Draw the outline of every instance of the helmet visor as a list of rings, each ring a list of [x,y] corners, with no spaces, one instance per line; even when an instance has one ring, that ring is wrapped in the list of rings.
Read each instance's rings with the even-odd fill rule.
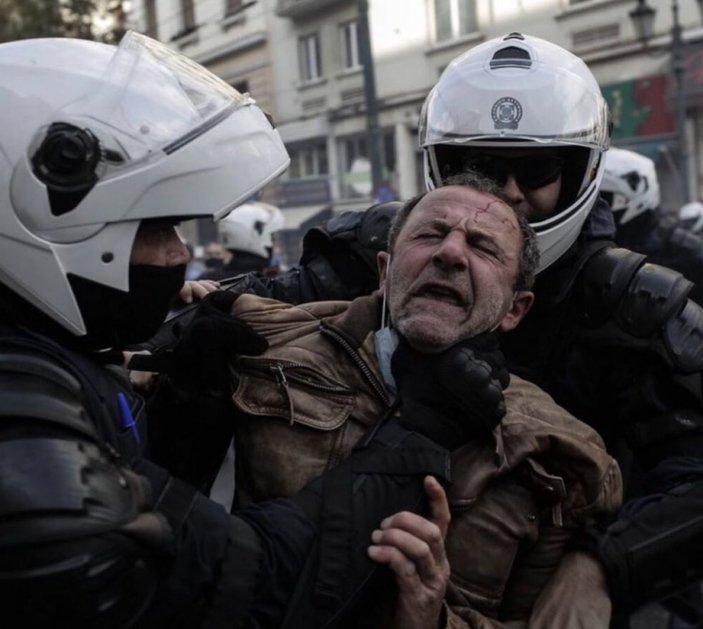
[[[122,40],[101,81],[101,86],[95,93],[73,102],[64,111],[68,120],[75,123],[95,121],[108,130],[112,138],[100,137],[106,148],[114,150],[131,162],[144,158],[156,151],[173,152],[230,115],[235,109],[255,103],[248,95],[242,94],[198,64],[158,42],[130,30]]]
[[[425,147],[437,144],[467,144],[495,145],[510,142],[521,145],[526,141],[548,144],[578,145],[603,150],[608,146],[608,123],[607,106],[596,84],[565,68],[554,67],[534,60],[530,61],[505,59],[483,63],[465,63],[460,57],[448,67],[425,101],[420,127],[420,146]]]

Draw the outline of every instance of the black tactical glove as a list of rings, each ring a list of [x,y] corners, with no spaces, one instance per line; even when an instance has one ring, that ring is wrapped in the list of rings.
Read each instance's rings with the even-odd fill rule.
[[[630,613],[648,601],[661,601],[701,579],[703,575],[703,551],[700,546],[703,535],[703,521],[700,516],[703,511],[703,479],[698,471],[689,481],[667,487],[651,485],[651,492],[627,502],[612,521],[581,531],[571,542],[570,549],[592,553],[600,562],[605,572],[614,613],[619,614]],[[700,460],[690,459],[696,467],[700,466]]]
[[[232,305],[239,295],[228,291],[216,291],[203,298],[190,322],[182,328],[179,339],[173,348],[157,351],[154,357],[162,374],[147,402],[149,421],[149,438],[153,460],[169,470],[171,474],[189,482],[207,492],[215,477],[231,441],[233,430],[232,378],[229,368],[229,362],[233,355],[258,355],[267,349],[269,343],[249,326],[231,314]]]
[[[217,291],[207,295],[199,304],[185,326],[172,329],[176,343],[169,346],[154,349],[152,355],[133,355],[129,365],[131,369],[156,371],[168,375],[171,381],[182,393],[199,395],[205,392],[218,392],[230,395],[231,380],[228,367],[232,355],[259,355],[269,347],[266,339],[257,333],[247,324],[231,315],[231,307],[240,294],[228,291]]]
[[[229,361],[233,355],[259,355],[267,349],[269,343],[248,325],[234,317],[231,313],[232,305],[239,295],[228,291],[216,291],[208,295],[201,301],[192,320],[182,331],[180,339],[172,350],[172,355],[167,373],[174,384],[196,391],[229,391],[231,387],[231,376],[229,372]]]
[[[459,343],[440,353],[434,354],[423,353],[413,349],[403,337],[391,360],[391,369],[401,401],[400,421],[403,425],[424,435],[451,451],[472,439],[484,439],[489,436],[505,414],[506,410],[502,391],[508,386],[510,377],[495,334],[485,333],[473,338]]]

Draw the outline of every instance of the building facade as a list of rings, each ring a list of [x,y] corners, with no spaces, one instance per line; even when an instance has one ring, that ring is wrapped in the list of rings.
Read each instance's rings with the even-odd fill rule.
[[[363,209],[375,200],[411,197],[423,188],[422,160],[416,143],[419,112],[425,96],[449,61],[471,46],[515,30],[548,39],[580,55],[594,72],[610,105],[613,119],[613,144],[638,151],[656,159],[666,208],[677,209],[687,198],[698,199],[701,195],[700,143],[703,132],[703,30],[698,0],[678,0],[682,44],[677,49],[683,69],[683,92],[679,92],[672,73],[673,0],[646,0],[655,11],[653,32],[646,44],[639,38],[629,13],[644,2],[636,0],[362,0],[367,7],[375,85],[378,132],[370,137],[380,158],[382,183],[372,185],[365,84],[369,74],[363,71],[363,24],[359,22],[361,0],[144,0],[133,5],[132,24],[139,30],[150,33],[207,66],[236,87],[250,93],[273,114],[292,159],[287,174],[266,192],[267,200],[283,209],[290,238],[290,259],[296,258],[295,243],[307,228],[331,214],[350,209]],[[684,102],[687,176],[682,175],[676,111],[677,96]]]

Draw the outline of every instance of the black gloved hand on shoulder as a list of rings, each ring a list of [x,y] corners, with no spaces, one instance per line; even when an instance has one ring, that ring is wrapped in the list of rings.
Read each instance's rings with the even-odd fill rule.
[[[495,333],[485,333],[459,343],[440,353],[431,354],[417,351],[401,336],[399,345],[392,357],[391,368],[401,402],[400,420],[403,425],[424,435],[441,445],[452,450],[473,439],[486,439],[506,413],[503,391],[508,385],[510,378]]]
[[[236,355],[258,355],[267,349],[269,343],[248,325],[231,314],[232,305],[240,294],[228,291],[216,291],[206,296],[199,305],[192,319],[180,330],[179,339],[174,346],[157,352],[154,357],[161,375],[147,400],[151,459],[169,470],[171,474],[207,491],[214,479],[232,438],[234,405],[231,400],[233,385],[229,365],[231,358]]]
[[[269,347],[266,339],[257,333],[247,324],[231,314],[232,306],[240,294],[229,291],[216,291],[207,295],[196,308],[195,313],[183,328],[175,332],[178,338],[177,342],[171,347],[164,348],[147,357],[136,355],[130,364],[131,368],[153,365],[153,370],[168,376],[172,384],[183,393],[196,395],[208,392],[217,392],[229,394],[231,387],[231,377],[229,371],[229,361],[233,355],[259,355]]]
[[[229,372],[229,361],[233,355],[257,355],[262,353],[268,348],[268,342],[248,325],[231,314],[232,305],[240,294],[227,291],[216,291],[207,295],[200,303],[193,318],[183,330],[180,339],[173,349],[171,365],[168,374],[174,384],[182,384],[190,389],[203,390],[228,390],[231,386],[231,376]]]

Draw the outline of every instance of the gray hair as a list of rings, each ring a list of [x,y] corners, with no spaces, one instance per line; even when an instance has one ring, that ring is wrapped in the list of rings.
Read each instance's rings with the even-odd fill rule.
[[[471,171],[465,171],[448,177],[443,181],[442,186],[454,185],[470,187],[482,193],[490,194],[498,198],[511,208],[516,216],[522,238],[522,244],[518,266],[518,271],[513,289],[516,291],[529,290],[533,287],[536,273],[539,263],[539,251],[536,234],[525,216],[521,213],[516,211],[513,205],[503,191],[501,186],[491,179]],[[398,236],[411,212],[417,205],[430,191],[426,191],[410,199],[403,205],[394,218],[389,229],[388,242],[388,251],[393,252]]]

